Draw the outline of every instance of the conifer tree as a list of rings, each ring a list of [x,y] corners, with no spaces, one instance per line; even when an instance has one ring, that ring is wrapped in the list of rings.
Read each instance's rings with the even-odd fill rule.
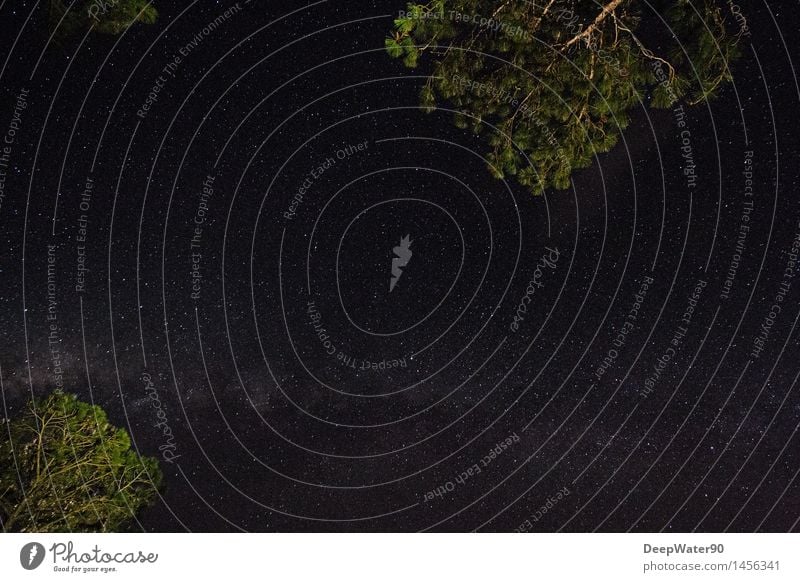
[[[31,401],[19,417],[0,421],[0,532],[99,532],[116,531],[125,528],[139,510],[151,503],[161,482],[162,475],[156,459],[140,456],[131,449],[130,437],[124,429],[113,427],[100,407],[81,402],[73,395],[57,391],[45,398]]]
[[[628,123],[631,110],[642,102],[658,108],[672,107],[679,99],[691,105],[710,99],[731,76],[729,65],[738,52],[739,34],[723,0],[679,0],[646,2],[637,0],[434,0],[426,4],[411,3],[397,18],[385,46],[391,57],[402,58],[406,67],[416,67],[421,58],[428,56],[431,73],[421,91],[421,107],[430,112],[441,102],[456,110],[456,125],[486,134],[490,170],[497,177],[513,176],[537,195],[547,188],[567,189],[572,171],[589,166],[596,154],[611,150]]]

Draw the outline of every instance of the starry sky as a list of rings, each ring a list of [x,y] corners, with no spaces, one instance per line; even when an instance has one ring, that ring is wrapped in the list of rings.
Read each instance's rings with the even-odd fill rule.
[[[407,69],[383,51],[384,38],[403,2],[371,1],[157,3],[158,23],[134,26],[117,38],[90,33],[66,40],[50,39],[42,6],[28,0],[0,1],[0,245],[0,370],[4,413],[11,416],[31,397],[62,388],[104,407],[113,421],[129,431],[137,451],[160,458],[166,481],[157,503],[135,519],[135,530],[151,531],[797,531],[800,517],[800,348],[798,344],[800,227],[797,120],[800,91],[795,75],[800,9],[795,2],[740,1],[749,30],[731,83],[709,104],[654,111],[641,104],[617,147],[574,176],[572,188],[535,198],[514,182],[497,181],[487,173],[483,137],[456,128],[446,105],[427,115],[417,107],[427,68]]]

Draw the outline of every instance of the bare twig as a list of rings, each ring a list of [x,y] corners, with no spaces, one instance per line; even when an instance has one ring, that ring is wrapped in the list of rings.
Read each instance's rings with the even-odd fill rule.
[[[624,0],[613,0],[604,7],[592,23],[585,29],[576,35],[565,44],[563,48],[568,48],[573,44],[587,37],[594,32],[607,16],[613,12]]]

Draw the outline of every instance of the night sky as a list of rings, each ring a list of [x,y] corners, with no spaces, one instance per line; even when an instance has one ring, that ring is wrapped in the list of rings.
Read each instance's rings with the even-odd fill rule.
[[[0,171],[0,364],[4,413],[12,416],[31,397],[61,387],[106,408],[113,422],[128,429],[139,453],[160,457],[166,480],[159,501],[137,518],[134,529],[152,531],[798,531],[800,516],[800,303],[800,203],[797,66],[800,7],[796,2],[739,2],[750,30],[730,83],[712,103],[663,111],[639,106],[617,147],[574,176],[572,188],[535,197],[514,182],[495,181],[486,169],[484,138],[456,128],[446,104],[429,115],[417,108],[428,62],[413,70],[388,57],[382,45],[403,0],[294,2],[155,2],[160,20],[113,37],[94,34],[50,43],[43,7],[28,0],[0,2]]]

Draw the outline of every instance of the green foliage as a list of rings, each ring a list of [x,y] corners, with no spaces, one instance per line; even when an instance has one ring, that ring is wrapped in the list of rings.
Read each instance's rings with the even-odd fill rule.
[[[105,413],[100,407],[81,402],[74,395],[56,392],[45,398],[31,401],[19,417],[0,422],[0,517],[3,530],[10,532],[98,532],[117,531],[125,527],[138,511],[152,502],[161,483],[162,475],[156,458],[141,457],[131,449],[131,441],[127,432],[110,424]]]
[[[56,30],[57,38],[66,38],[90,30],[103,34],[116,35],[121,33],[134,23],[152,24],[157,20],[158,12],[147,0],[76,0],[72,6],[66,0],[47,0],[49,28]]]
[[[665,109],[685,97],[691,105],[709,98],[730,78],[729,62],[738,55],[738,37],[730,33],[734,19],[723,12],[724,0],[678,0],[651,2],[657,13],[640,0],[434,0],[427,4],[410,3],[397,19],[385,46],[390,57],[401,58],[406,66],[415,67],[423,53],[431,54],[432,73],[421,91],[421,107],[431,112],[440,101],[457,110],[456,126],[480,132],[487,122],[499,130],[487,133],[489,169],[496,178],[512,177],[538,195],[548,187],[568,188],[572,171],[589,166],[596,154],[610,151],[629,122],[629,113],[642,102]],[[673,33],[664,34],[663,17]]]

